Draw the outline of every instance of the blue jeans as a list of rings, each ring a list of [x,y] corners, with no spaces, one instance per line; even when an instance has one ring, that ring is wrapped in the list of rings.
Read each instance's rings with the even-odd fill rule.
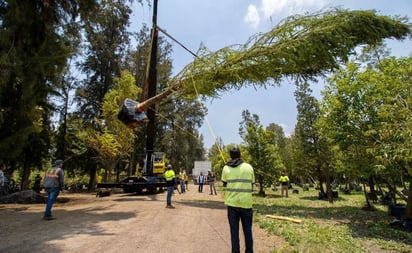
[[[58,187],[55,187],[51,188],[47,188],[45,189],[48,194],[48,196],[44,216],[51,216],[51,211],[52,207],[60,192],[60,188]]]
[[[231,241],[232,249],[232,253],[240,253],[239,229],[239,221],[241,221],[245,239],[245,253],[253,253],[253,238],[252,233],[253,213],[253,209],[248,209],[228,206],[227,210],[228,210],[227,214],[229,222],[230,227]]]
[[[180,181],[181,193],[184,193],[185,191],[185,181],[183,180]]]
[[[172,195],[174,191],[174,186],[168,186],[167,189],[167,205],[171,205],[171,201]]]

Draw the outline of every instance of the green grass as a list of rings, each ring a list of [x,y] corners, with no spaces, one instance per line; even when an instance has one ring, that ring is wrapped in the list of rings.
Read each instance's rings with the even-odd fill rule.
[[[346,252],[354,253],[361,252],[412,252],[412,233],[410,233],[392,228],[388,225],[395,218],[388,215],[388,207],[375,203],[376,211],[366,211],[362,209],[366,203],[363,192],[352,192],[348,194],[339,193],[339,197],[332,204],[324,200],[318,200],[318,191],[312,188],[308,191],[303,191],[299,187],[299,194],[289,194],[289,198],[281,198],[280,193],[266,190],[267,196],[263,198],[254,193],[254,216],[257,223],[267,231],[286,240],[283,245],[277,245],[273,252]],[[272,215],[283,216],[302,220],[302,223],[295,223],[288,221],[267,218],[266,215]]]

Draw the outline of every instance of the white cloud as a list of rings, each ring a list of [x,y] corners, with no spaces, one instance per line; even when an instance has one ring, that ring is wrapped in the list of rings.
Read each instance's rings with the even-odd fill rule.
[[[288,7],[288,3],[292,3],[292,4],[297,0],[262,0],[261,5],[261,9],[265,18],[267,18],[273,15],[273,14],[280,13]]]
[[[291,15],[295,14],[320,10],[320,9],[325,7],[325,6],[332,1],[328,0],[261,0],[259,9],[256,5],[249,5],[247,13],[244,20],[255,29],[259,25],[262,17],[265,19],[271,18],[279,19],[279,20]]]
[[[294,14],[317,10],[324,7],[330,0],[262,0],[261,4],[261,8],[265,18],[271,17],[272,15],[280,13],[285,15],[281,16],[286,16]]]
[[[260,21],[260,16],[257,9],[255,5],[252,4],[248,6],[248,8],[247,13],[244,19],[246,23],[250,25],[254,28],[255,28],[259,25]]]

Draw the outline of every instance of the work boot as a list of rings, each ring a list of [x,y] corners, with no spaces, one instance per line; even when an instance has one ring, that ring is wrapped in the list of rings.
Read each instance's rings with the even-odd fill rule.
[[[173,205],[169,204],[165,207],[167,208],[174,209],[175,207]]]
[[[45,220],[53,220],[56,218],[50,215],[46,215],[42,218]]]

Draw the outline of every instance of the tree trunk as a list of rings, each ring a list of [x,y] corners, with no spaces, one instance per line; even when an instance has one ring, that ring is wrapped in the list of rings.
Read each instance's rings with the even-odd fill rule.
[[[21,190],[25,190],[29,189],[30,184],[29,180],[30,174],[31,173],[30,168],[27,161],[26,162],[26,158],[23,165],[23,172],[20,187]]]
[[[407,203],[404,215],[404,217],[402,218],[407,219],[412,219],[412,183],[409,183],[408,196]]]
[[[369,186],[369,190],[371,193],[375,193],[375,188],[374,177],[372,176],[371,175],[368,179]]]
[[[259,184],[259,191],[258,195],[263,197],[266,196],[264,189],[263,182],[264,182],[263,178],[261,178],[258,180]]]
[[[362,181],[363,186],[364,194],[366,200],[366,204],[367,208],[371,208],[371,205],[367,196],[366,186],[364,182]]]
[[[89,188],[88,186],[89,191],[94,191],[95,189],[96,183],[96,179],[97,165],[93,163],[94,164],[90,164],[90,168],[89,175],[90,176],[89,183]]]
[[[331,203],[333,203],[333,195],[331,183],[330,170],[329,165],[327,163],[323,166],[325,167],[326,181],[326,185],[328,200]]]

